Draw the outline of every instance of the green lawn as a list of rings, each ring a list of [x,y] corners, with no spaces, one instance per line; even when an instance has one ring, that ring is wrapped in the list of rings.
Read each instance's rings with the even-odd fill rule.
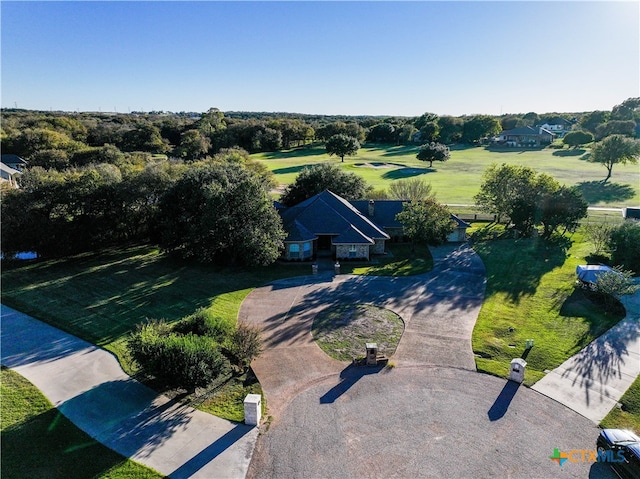
[[[589,150],[560,150],[549,148],[535,150],[493,149],[482,147],[455,147],[451,152],[451,159],[444,163],[434,163],[433,168],[428,168],[428,163],[416,160],[417,146],[407,146],[365,145],[356,156],[346,158],[344,163],[326,154],[323,146],[307,147],[278,152],[253,154],[252,158],[262,161],[275,175],[279,184],[290,184],[304,166],[324,162],[332,162],[347,171],[356,173],[377,188],[386,188],[392,181],[403,178],[421,177],[430,183],[439,201],[451,204],[472,204],[482,181],[482,173],[493,163],[505,163],[529,166],[537,171],[550,174],[562,184],[579,186],[590,205],[622,207],[640,204],[640,170],[638,165],[615,165],[610,182],[604,185],[600,182],[606,177],[606,169],[601,165],[585,161],[584,156]]]
[[[0,373],[1,409],[1,478],[6,479],[44,478],[77,479],[103,478],[116,479],[148,479],[165,477],[126,458],[97,442],[75,426],[51,405],[47,399],[31,383],[15,372],[3,368]]]
[[[473,247],[481,257],[487,270],[487,283],[486,296],[474,329],[472,341],[478,369],[504,377],[508,376],[510,360],[525,353],[525,340],[534,339],[535,345],[526,357],[527,367],[525,383],[531,385],[543,376],[546,370],[551,370],[584,347],[592,340],[617,323],[622,317],[605,312],[586,298],[581,290],[575,287],[575,269],[578,264],[583,264],[590,251],[589,245],[584,242],[579,232],[566,242],[550,244],[538,239],[502,239],[476,242]]]
[[[236,321],[241,302],[252,289],[275,279],[309,273],[293,265],[273,265],[269,267],[248,269],[232,268],[219,268],[175,261],[160,253],[158,249],[148,246],[139,246],[126,249],[109,251],[98,254],[87,254],[67,259],[25,263],[3,264],[2,279],[2,303],[42,320],[113,352],[129,374],[135,372],[125,352],[125,341],[128,334],[136,325],[148,318],[163,319],[174,322],[202,307],[212,307],[218,314]]]
[[[433,260],[428,247],[424,246],[413,246],[409,244],[391,244],[387,246],[388,254],[384,256],[378,256],[374,258],[374,264],[364,263],[341,262],[341,273],[346,274],[372,275],[375,276],[408,276],[425,273],[429,271],[433,268]]]
[[[631,429],[640,435],[640,377],[638,377],[625,393],[620,400],[621,408],[614,408],[603,420],[600,425],[604,428],[614,428]]]

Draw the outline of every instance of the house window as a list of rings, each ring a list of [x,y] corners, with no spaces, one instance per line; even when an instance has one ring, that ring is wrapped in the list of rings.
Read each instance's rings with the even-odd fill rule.
[[[357,254],[357,249],[356,245],[350,245],[349,247],[348,254],[349,258],[355,258]]]
[[[300,254],[300,248],[299,244],[295,243],[297,244],[290,244],[289,247],[289,257],[292,258],[299,258]]]
[[[305,257],[306,258],[311,256],[311,243],[307,242],[306,241],[303,245],[303,257]]]

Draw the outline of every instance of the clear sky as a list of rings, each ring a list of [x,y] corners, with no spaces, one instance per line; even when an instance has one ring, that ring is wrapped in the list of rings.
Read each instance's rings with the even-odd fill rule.
[[[213,106],[225,111],[269,111],[325,114],[414,116],[427,112],[453,115],[608,110],[628,98],[640,96],[640,8],[638,2],[517,2],[450,1],[372,2],[18,2],[1,1],[1,106],[72,111],[205,111]]]

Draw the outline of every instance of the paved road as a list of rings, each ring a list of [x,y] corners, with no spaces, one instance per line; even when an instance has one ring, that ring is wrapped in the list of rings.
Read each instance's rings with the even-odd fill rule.
[[[529,389],[498,378],[461,369],[418,366],[376,371],[365,368],[320,382],[300,394],[291,401],[282,419],[259,437],[248,477],[254,479],[305,478],[362,478],[541,479],[616,478],[606,466],[587,462],[567,463],[561,467],[549,458],[557,447],[562,453],[574,450],[595,450],[595,441],[599,431],[592,422],[558,403]]]
[[[267,350],[252,364],[265,392],[270,411],[275,417],[267,432],[259,437],[248,475],[252,478],[297,477],[301,478],[402,477],[501,478],[614,477],[605,465],[580,462],[561,467],[549,458],[555,447],[562,451],[593,450],[598,430],[589,420],[541,394],[502,379],[476,373],[471,346],[471,334],[484,294],[484,269],[478,257],[467,246],[434,250],[435,267],[429,274],[407,278],[377,278],[325,275],[282,281],[253,291],[241,306],[240,319],[262,328]],[[397,365],[394,369],[354,368],[328,358],[313,342],[310,332],[314,316],[323,309],[343,302],[369,302],[392,309],[405,320],[405,331],[393,359]]]
[[[65,416],[95,439],[118,452],[175,479],[188,478],[245,478],[258,433],[257,428],[227,421],[180,404],[154,392],[126,375],[111,354],[86,342],[2,305],[1,310],[1,363],[19,373],[33,383]]]
[[[394,362],[399,366],[431,365],[476,370],[471,347],[471,334],[484,296],[485,280],[483,263],[467,245],[436,248],[433,252],[435,265],[433,270],[423,275],[399,278],[344,275],[334,276],[330,274],[283,280],[255,290],[243,302],[239,315],[239,320],[258,326],[263,332],[265,351],[252,365],[266,395],[271,412],[277,421],[282,410],[290,399],[316,382],[329,376],[339,374],[347,364],[330,359],[315,343],[311,335],[311,325],[316,314],[322,310],[346,302],[372,303],[393,310],[405,320],[405,331],[394,357]]]
[[[533,389],[562,403],[598,424],[616,404],[640,373],[640,290],[634,295],[629,295],[621,298],[628,314],[623,320],[544,377],[534,385]]]

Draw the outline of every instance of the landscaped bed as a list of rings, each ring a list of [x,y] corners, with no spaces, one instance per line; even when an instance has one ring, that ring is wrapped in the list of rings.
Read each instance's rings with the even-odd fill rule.
[[[312,335],[318,346],[330,356],[340,361],[349,361],[364,356],[366,343],[377,343],[379,353],[389,357],[394,353],[404,330],[404,322],[398,315],[390,310],[367,304],[348,304],[330,308],[318,314],[314,319],[312,329]]]

